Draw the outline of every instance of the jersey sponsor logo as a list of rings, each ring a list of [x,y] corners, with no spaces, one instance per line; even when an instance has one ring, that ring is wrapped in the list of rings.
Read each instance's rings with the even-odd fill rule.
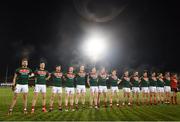
[[[128,77],[124,77],[125,82],[126,81],[130,81],[130,78]]]
[[[31,72],[27,69],[21,69],[20,68],[19,73],[24,74],[29,74]]]
[[[68,78],[72,79],[76,76],[74,74],[68,73],[67,76]]]
[[[41,76],[44,76],[48,73],[45,71],[38,71],[37,74]]]
[[[116,76],[111,76],[113,80],[118,80],[118,77]]]
[[[54,75],[56,78],[60,78],[64,75],[61,73],[54,73]]]

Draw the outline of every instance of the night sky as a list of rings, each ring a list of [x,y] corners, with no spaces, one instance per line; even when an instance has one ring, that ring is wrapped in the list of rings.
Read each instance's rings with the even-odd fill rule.
[[[163,0],[126,0],[125,2],[121,0],[89,0],[88,10],[92,13],[96,13],[97,17],[106,16],[110,9],[109,7],[124,8],[117,16],[108,21],[102,22],[91,20],[81,14],[84,12],[81,8],[79,11],[77,6],[81,6],[82,0],[51,0],[47,2],[45,1],[28,1],[26,0],[22,1],[5,1],[0,3],[0,53],[1,57],[0,62],[0,77],[5,78],[5,72],[7,65],[9,68],[9,75],[12,75],[15,69],[20,66],[20,61],[22,57],[29,57],[29,65],[33,70],[37,67],[40,60],[43,59],[47,61],[47,69],[52,71],[56,64],[62,64],[64,68],[71,64],[77,66],[82,63],[89,64],[87,57],[83,56],[81,47],[83,38],[87,34],[87,30],[95,28],[100,31],[106,33],[106,36],[111,36],[111,39],[109,40],[110,46],[105,53],[104,58],[98,61],[97,64],[109,67],[115,67],[122,71],[125,68],[142,70],[143,69],[161,69],[161,71],[172,71],[179,72],[180,70],[179,50],[180,30],[180,8],[177,0],[171,0],[167,1]]]

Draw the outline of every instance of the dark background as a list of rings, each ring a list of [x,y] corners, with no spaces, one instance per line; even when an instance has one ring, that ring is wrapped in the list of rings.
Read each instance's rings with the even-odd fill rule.
[[[20,66],[20,61],[22,57],[29,57],[29,66],[34,70],[38,65],[40,60],[43,59],[47,61],[47,69],[52,71],[56,64],[62,64],[64,69],[70,64],[77,66],[82,63],[89,64],[88,59],[81,54],[82,50],[79,48],[82,43],[82,39],[85,32],[85,28],[94,27],[111,35],[113,38],[108,41],[112,44],[107,51],[105,57],[97,62],[99,66],[104,65],[109,68],[116,68],[121,71],[125,69],[133,69],[142,70],[146,69],[150,70],[155,69],[159,71],[168,71],[179,72],[180,70],[179,50],[180,22],[180,9],[178,0],[164,1],[166,0],[129,0],[125,9],[116,17],[110,21],[102,22],[96,22],[92,20],[89,20],[79,14],[75,6],[78,2],[78,0],[52,0],[47,2],[45,1],[5,1],[0,3],[0,79],[4,79],[6,71],[6,66],[9,69],[8,76],[11,76],[16,68]],[[102,13],[107,13],[106,5],[115,3],[119,8],[124,5],[118,0],[95,0],[97,1],[90,0],[94,2],[88,7],[93,12],[100,11]]]

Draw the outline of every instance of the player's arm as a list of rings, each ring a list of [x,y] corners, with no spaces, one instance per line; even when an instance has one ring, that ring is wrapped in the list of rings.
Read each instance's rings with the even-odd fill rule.
[[[106,79],[107,80],[109,80],[110,74],[107,74]]]
[[[89,76],[88,74],[87,77],[87,82],[88,86],[90,86],[90,82],[88,81],[90,81]]]
[[[12,90],[14,91],[16,83],[17,74],[15,72],[13,79]]]
[[[31,78],[35,76],[33,72],[29,75],[29,78]]]
[[[29,77],[30,78],[31,78],[35,76],[35,75],[30,68]]]
[[[123,81],[122,80],[118,78],[118,80],[117,84],[119,84]]]
[[[139,79],[139,85],[141,82],[143,77],[141,76]]]
[[[51,76],[51,73],[47,72],[47,76],[46,80],[49,80]]]

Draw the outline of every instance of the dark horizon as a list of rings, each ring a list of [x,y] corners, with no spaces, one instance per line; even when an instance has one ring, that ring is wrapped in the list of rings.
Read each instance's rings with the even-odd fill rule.
[[[125,0],[96,0],[88,0],[90,1],[87,7],[89,11],[97,16],[104,16],[114,7],[116,12],[120,8],[125,8],[117,16],[110,20],[103,22],[96,22],[87,18],[81,12],[85,9],[80,5],[84,5],[82,0],[56,0],[52,1],[30,1],[7,1],[1,2],[0,15],[0,53],[1,57],[0,66],[1,69],[0,74],[1,79],[5,77],[6,69],[7,65],[9,68],[9,76],[13,75],[16,68],[20,66],[20,61],[22,57],[29,57],[29,67],[34,70],[39,64],[40,59],[46,59],[47,63],[47,69],[51,72],[56,64],[62,64],[64,69],[69,65],[90,64],[89,59],[81,54],[82,50],[80,49],[84,36],[88,28],[95,28],[103,32],[108,36],[112,37],[109,41],[111,44],[104,57],[96,63],[99,65],[104,65],[108,67],[116,68],[122,71],[124,68],[131,69],[160,69],[160,71],[167,71],[180,72],[180,61],[178,55],[179,49],[180,23],[179,4],[178,0],[168,1],[158,0],[139,0],[135,1],[131,0],[123,1]],[[79,5],[81,8],[78,10]]]

